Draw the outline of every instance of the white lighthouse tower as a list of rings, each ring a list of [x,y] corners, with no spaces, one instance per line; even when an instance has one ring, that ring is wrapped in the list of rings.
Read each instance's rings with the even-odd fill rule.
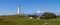
[[[20,5],[18,5],[18,17],[20,17]]]

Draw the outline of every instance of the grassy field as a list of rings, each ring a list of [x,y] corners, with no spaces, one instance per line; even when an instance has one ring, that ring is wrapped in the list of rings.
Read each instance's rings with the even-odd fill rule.
[[[36,19],[31,19],[24,17],[25,18],[17,17],[0,17],[0,25],[45,25],[43,24],[48,23],[50,25],[60,25],[60,19],[38,19],[40,20]],[[1,19],[2,19],[2,20],[1,21]]]

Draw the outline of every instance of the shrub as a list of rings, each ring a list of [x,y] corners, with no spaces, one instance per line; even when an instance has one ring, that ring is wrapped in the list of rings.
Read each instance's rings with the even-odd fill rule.
[[[56,15],[53,13],[46,12],[39,18],[44,19],[49,19],[56,18]]]

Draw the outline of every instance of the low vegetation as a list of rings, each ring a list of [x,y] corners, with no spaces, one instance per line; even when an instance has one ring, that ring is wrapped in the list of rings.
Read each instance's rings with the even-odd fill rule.
[[[34,19],[34,18],[37,18],[37,16],[36,15],[34,15],[32,17],[34,17],[33,19],[30,19],[30,18],[24,15],[23,15],[22,16],[20,15],[20,17],[18,17],[18,15],[3,15],[3,16],[0,16],[0,25],[45,25],[46,22],[48,25],[60,25],[60,17],[57,17],[54,13],[45,13],[40,17],[41,19],[38,20],[38,19]],[[29,15],[30,16],[30,15]],[[42,17],[42,18],[41,17]]]
[[[38,19],[40,20],[34,19],[30,19],[27,17],[20,18],[22,17],[18,18],[19,17],[0,17],[1,19],[0,21],[0,25],[44,25],[46,22],[50,25],[60,25],[60,19]]]

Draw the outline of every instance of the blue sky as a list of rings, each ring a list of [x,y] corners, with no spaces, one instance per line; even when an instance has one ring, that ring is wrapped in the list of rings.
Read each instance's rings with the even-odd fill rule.
[[[17,8],[19,3],[21,7],[20,6],[21,10],[21,13],[29,14],[36,13],[38,11],[48,12],[52,12],[58,15],[60,15],[60,0],[0,0],[0,15],[13,14],[17,14]]]

